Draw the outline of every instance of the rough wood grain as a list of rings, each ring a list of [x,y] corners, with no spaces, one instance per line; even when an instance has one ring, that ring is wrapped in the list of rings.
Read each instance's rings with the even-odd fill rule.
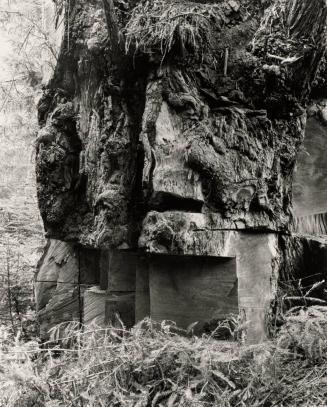
[[[78,286],[79,276],[78,256],[73,244],[70,244],[56,240],[50,240],[47,245],[44,256],[39,262],[35,285],[36,303],[41,338],[48,339],[48,331],[56,325],[62,322],[75,320],[80,321],[79,292]]]
[[[163,102],[156,124],[156,139],[153,147],[155,151],[155,165],[152,176],[153,189],[155,194],[163,192],[185,198],[203,201],[204,199],[199,175],[187,166],[186,157],[186,150],[188,146],[187,136],[182,131],[182,124],[174,111],[171,111],[166,102]]]
[[[36,302],[41,338],[47,338],[49,329],[62,322],[75,320],[82,321],[82,300],[83,292],[86,287],[99,283],[99,252],[92,249],[81,250],[81,248],[75,244],[51,239],[48,243],[43,256],[38,265],[35,287],[36,293]]]
[[[53,328],[59,324],[74,321],[80,322],[81,320],[82,311],[80,307],[79,290],[77,286],[71,287],[58,292],[51,298],[46,307],[38,311],[38,318],[40,322],[40,328],[39,333],[42,340],[49,339],[50,329]]]

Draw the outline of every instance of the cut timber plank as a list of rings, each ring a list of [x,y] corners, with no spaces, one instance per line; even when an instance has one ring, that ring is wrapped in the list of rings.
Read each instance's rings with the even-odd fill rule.
[[[109,250],[101,250],[100,257],[100,286],[101,290],[107,290],[108,288],[108,279],[110,259],[110,254]]]
[[[120,250],[114,250],[110,252],[109,268],[108,281],[108,292],[135,292],[135,276],[136,270],[137,254],[133,252]]]
[[[121,326],[120,321],[122,321],[126,328],[130,328],[134,325],[135,321],[135,294],[133,293],[128,294],[122,293],[110,293],[106,301],[105,314],[105,320],[106,324],[111,324],[114,326]]]
[[[156,256],[167,253],[173,253],[180,255],[232,257],[236,257],[239,300],[239,310],[246,315],[247,332],[246,339],[247,343],[258,343],[267,339],[267,331],[266,316],[277,293],[278,274],[284,260],[280,245],[280,236],[275,233],[256,232],[252,231],[221,230],[221,224],[217,223],[217,218],[212,213],[208,214],[169,211],[162,213],[150,212],[143,223],[143,230],[139,240],[140,247]],[[154,299],[151,292],[151,303]],[[162,296],[158,287],[158,293]],[[153,309],[151,304],[151,314]]]
[[[84,284],[92,284],[96,285],[99,284],[100,276],[100,251],[95,249],[90,249],[83,247],[78,246],[77,248],[78,252],[79,264],[80,278],[80,282]]]
[[[49,330],[54,327],[62,323],[76,321],[80,321],[80,314],[78,292],[77,286],[59,293],[55,293],[54,297],[50,300],[46,307],[39,311],[38,316],[39,320],[41,321],[40,326],[40,337],[43,339],[49,339]]]
[[[79,269],[77,252],[74,244],[52,239],[49,240],[43,256],[38,265],[35,288],[36,298],[37,313],[40,330],[40,337],[46,341],[49,337],[48,333],[50,329],[61,323],[71,321],[80,321],[80,316],[81,312],[80,307],[78,281],[79,283]]]
[[[135,303],[135,321],[138,322],[145,318],[150,316],[150,299],[149,276],[149,265],[148,261],[146,257],[140,257],[137,262],[136,273],[136,280]]]
[[[110,297],[105,290],[101,290],[99,286],[96,286],[89,289],[84,292],[84,304],[83,321],[85,325],[94,324],[100,326],[105,326],[105,314],[106,300]]]
[[[326,125],[317,117],[314,116],[307,119],[305,138],[303,146],[299,152],[293,184],[294,207],[295,215],[299,217],[325,212],[327,212],[327,166],[326,153],[327,149],[326,140]]]
[[[207,321],[224,319],[229,314],[238,314],[238,296],[236,270],[236,259],[210,258],[191,256],[174,256],[156,255],[149,258],[150,266],[150,298],[151,318],[157,321],[168,320],[175,321],[180,328],[187,328],[191,323],[198,322],[199,330]]]

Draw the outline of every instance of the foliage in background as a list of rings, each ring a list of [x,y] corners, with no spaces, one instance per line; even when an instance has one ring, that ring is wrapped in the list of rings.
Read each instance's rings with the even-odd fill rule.
[[[54,28],[54,19],[52,2],[49,0],[25,0],[21,1],[15,0],[8,1],[4,0],[0,0],[0,27],[2,38],[1,46],[6,49],[6,57],[3,58],[6,65],[4,79],[1,83],[0,91],[2,92],[0,111],[9,111],[22,109],[27,110],[32,114],[36,114],[35,100],[40,94],[42,80],[49,78],[54,69],[58,54],[56,42],[57,40]]]
[[[54,30],[54,7],[51,0],[0,0],[0,60],[1,64],[0,81],[0,170],[1,174],[0,195],[0,328],[14,336],[18,335],[29,338],[35,334],[34,300],[33,285],[35,268],[44,244],[42,227],[37,205],[34,166],[34,142],[38,126],[36,105],[42,91],[42,84],[50,76],[55,64],[57,56],[56,36]]]

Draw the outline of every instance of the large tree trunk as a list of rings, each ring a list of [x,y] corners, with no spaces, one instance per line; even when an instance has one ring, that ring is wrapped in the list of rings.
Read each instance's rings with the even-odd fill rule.
[[[306,121],[306,103],[313,88],[321,85],[325,74],[326,26],[327,7],[324,0],[246,0],[200,1],[196,2],[153,0],[123,2],[110,0],[96,1],[75,0],[68,2],[65,13],[65,34],[56,71],[40,103],[39,114],[41,129],[37,141],[37,172],[39,204],[48,237],[75,242],[94,248],[143,248],[149,251],[188,254],[224,255],[221,250],[212,250],[212,231],[231,231],[252,230],[270,233],[288,233],[292,214],[292,177],[298,151],[303,140]]]

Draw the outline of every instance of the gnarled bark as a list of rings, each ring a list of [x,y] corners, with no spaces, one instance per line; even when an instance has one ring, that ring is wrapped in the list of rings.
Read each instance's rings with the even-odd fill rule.
[[[40,208],[49,236],[76,241],[94,247],[118,247],[135,246],[142,218],[150,209],[193,211],[215,214],[221,228],[257,228],[276,231],[287,230],[291,214],[291,180],[298,150],[303,138],[305,123],[305,103],[311,89],[320,79],[325,62],[326,5],[323,1],[275,1],[267,8],[259,1],[242,3],[235,1],[187,3],[183,14],[177,14],[179,5],[177,1],[169,3],[171,19],[165,21],[150,13],[161,8],[160,0],[126,3],[73,1],[66,13],[66,32],[56,72],[40,104],[41,123],[43,127],[37,141],[37,168]],[[151,32],[144,32],[152,41],[142,43],[135,26],[142,18],[144,25],[138,28],[145,31],[148,18],[162,43],[162,50],[157,48],[157,37]],[[210,39],[212,48],[202,55],[198,46],[201,42],[200,35]],[[125,38],[128,42],[127,55],[122,55]],[[161,32],[163,26],[173,24],[174,29]],[[190,41],[187,30],[193,30],[194,38]],[[145,10],[149,15],[140,15]]]

